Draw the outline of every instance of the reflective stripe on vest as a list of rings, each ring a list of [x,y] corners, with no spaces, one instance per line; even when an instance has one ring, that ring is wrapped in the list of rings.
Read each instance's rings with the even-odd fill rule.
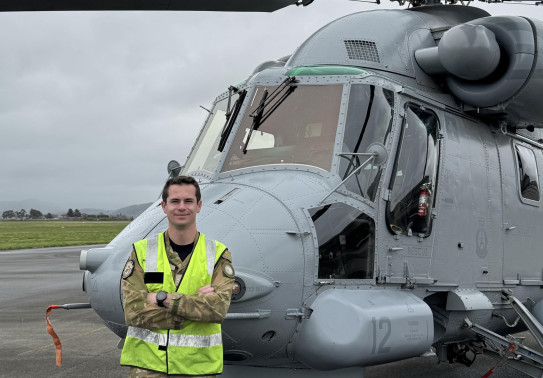
[[[168,335],[154,332],[147,329],[133,327],[129,327],[128,330],[127,337],[132,337],[148,343],[154,344],[158,346],[165,346],[168,342],[168,346],[183,347],[197,347],[201,348],[222,345],[222,335],[219,333],[206,336],[196,335],[170,334],[168,339]]]
[[[131,337],[153,344],[161,346],[167,346],[167,341],[168,335],[166,334],[156,333],[146,329],[129,326],[128,328],[127,337]]]
[[[213,273],[215,262],[216,248],[216,244],[215,240],[208,240],[206,237],[206,244],[207,266],[207,271],[208,275],[212,275]]]
[[[158,252],[158,247],[159,235],[157,234],[147,239],[146,260],[146,265],[145,272],[157,272]]]

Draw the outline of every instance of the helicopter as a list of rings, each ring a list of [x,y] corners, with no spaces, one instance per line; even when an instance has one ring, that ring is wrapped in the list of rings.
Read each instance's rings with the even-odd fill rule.
[[[340,18],[317,31],[289,56],[260,64],[247,78],[218,95],[184,166],[172,161],[168,168],[169,175],[189,174],[199,180],[204,205],[197,221],[204,232],[225,243],[232,250],[237,277],[230,310],[223,326],[226,374],[259,375],[263,368],[276,368],[291,376],[314,376],[320,371],[343,377],[361,373],[363,367],[415,357],[433,348],[438,360],[470,365],[479,352],[512,356],[506,362],[532,376],[542,376],[543,356],[509,335],[528,328],[539,343],[543,345],[543,267],[537,252],[543,238],[537,226],[542,211],[540,189],[543,137],[543,113],[536,96],[543,80],[539,41],[543,31],[542,21],[517,16],[493,16],[476,7],[413,3],[410,9],[365,11]],[[123,338],[126,332],[120,286],[121,272],[134,242],[167,229],[167,221],[157,201],[105,247],[82,251],[80,266],[84,272],[83,287],[94,310],[114,333]]]

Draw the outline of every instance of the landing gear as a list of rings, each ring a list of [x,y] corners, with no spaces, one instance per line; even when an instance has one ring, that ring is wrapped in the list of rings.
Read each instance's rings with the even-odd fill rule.
[[[468,367],[472,365],[476,358],[477,354],[475,350],[467,345],[459,344],[448,344],[447,347],[447,359],[451,364],[457,362],[455,363],[460,363]]]
[[[474,324],[466,317],[464,326],[475,332],[481,339],[484,343],[484,353],[498,357],[508,365],[533,377],[543,377],[543,354],[538,351],[534,350],[523,345],[521,340],[510,335],[504,337],[489,330],[475,323]],[[543,327],[541,324],[520,301],[509,293],[504,291],[503,294],[505,299],[509,300],[512,307],[524,322],[538,343],[543,347]]]

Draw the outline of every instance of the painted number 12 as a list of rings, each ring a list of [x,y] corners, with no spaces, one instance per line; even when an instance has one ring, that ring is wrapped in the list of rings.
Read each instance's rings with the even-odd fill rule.
[[[390,319],[386,317],[382,317],[378,320],[374,317],[372,318],[373,336],[373,343],[372,350],[371,354],[375,354],[377,348],[377,353],[386,353],[390,351],[390,347],[384,347],[389,338],[391,334],[391,323]],[[386,330],[380,341],[378,348],[377,347],[377,326],[381,330],[386,329]],[[381,337],[382,332],[379,332]]]

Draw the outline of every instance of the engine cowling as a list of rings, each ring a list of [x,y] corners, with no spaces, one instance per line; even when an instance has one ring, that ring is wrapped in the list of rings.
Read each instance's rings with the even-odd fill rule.
[[[445,33],[437,47],[420,49],[415,52],[415,58],[420,67],[430,75],[443,75],[447,85],[452,94],[466,104],[492,113],[505,115],[511,122],[511,126],[520,127],[532,126],[543,127],[543,109],[538,98],[543,84],[543,63],[540,42],[543,37],[543,22],[536,20],[513,16],[493,16],[477,19],[455,26]]]

